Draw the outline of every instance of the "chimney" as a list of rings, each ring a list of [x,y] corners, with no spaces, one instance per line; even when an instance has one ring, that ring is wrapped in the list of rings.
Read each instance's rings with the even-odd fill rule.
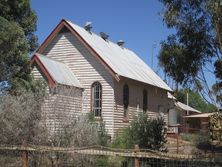
[[[123,46],[125,42],[123,40],[119,40],[118,42],[117,40],[117,45],[119,45],[120,47],[124,47]]]
[[[108,39],[109,35],[108,35],[104,32],[100,32],[100,34],[101,38],[102,38],[106,41]]]
[[[89,22],[87,21],[84,27],[86,31],[88,31],[90,34],[91,32],[92,25],[91,27],[92,22]]]

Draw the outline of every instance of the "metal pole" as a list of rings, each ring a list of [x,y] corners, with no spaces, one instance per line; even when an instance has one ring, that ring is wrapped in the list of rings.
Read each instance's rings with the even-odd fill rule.
[[[152,52],[151,63],[151,67],[153,70],[153,56],[154,48],[156,48],[156,41],[154,41],[154,43],[152,45]]]
[[[189,95],[187,91],[187,108],[186,106],[187,110],[187,115],[189,115],[188,107],[189,103]]]

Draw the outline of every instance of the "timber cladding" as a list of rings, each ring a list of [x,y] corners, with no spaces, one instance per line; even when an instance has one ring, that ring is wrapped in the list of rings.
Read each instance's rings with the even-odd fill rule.
[[[115,82],[114,91],[114,133],[118,133],[119,130],[124,127],[129,125],[129,122],[133,120],[134,117],[138,115],[138,113],[143,112],[143,89],[147,90],[148,95],[147,102],[148,106],[147,113],[150,119],[156,118],[156,116],[161,112],[163,112],[165,121],[167,124],[168,120],[168,115],[169,101],[167,95],[167,91],[150,85],[145,84],[125,78],[126,79],[121,79],[120,82]],[[126,83],[129,87],[129,102],[128,115],[127,119],[124,119],[123,95],[123,88]],[[160,111],[160,106],[162,107],[162,111]]]
[[[77,38],[70,33],[64,32],[66,33],[59,33],[52,41],[43,51],[43,54],[49,57],[67,64],[74,74],[78,79],[80,83],[83,87],[82,104],[82,113],[89,113],[91,110],[91,86],[95,81],[99,81],[102,86],[102,118],[105,123],[106,128],[108,132],[112,137],[113,133],[113,97],[114,93],[113,86],[114,79],[109,73],[96,59],[79,41]]]

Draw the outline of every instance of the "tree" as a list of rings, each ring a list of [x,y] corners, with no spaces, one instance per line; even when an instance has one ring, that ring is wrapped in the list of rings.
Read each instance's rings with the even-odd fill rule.
[[[176,94],[176,96],[177,100],[185,104],[187,103],[187,94],[188,92],[189,100],[188,105],[202,112],[213,112],[217,110],[216,106],[215,106],[212,104],[207,103],[199,94],[200,93],[187,89],[180,89]]]
[[[207,83],[204,71],[208,67],[213,68],[213,62],[215,71],[210,72],[215,73],[219,84],[221,81],[221,77],[222,41],[221,43],[222,35],[222,20],[221,22],[222,14],[222,3],[218,0],[160,0],[164,6],[163,16],[163,20],[169,28],[173,28],[176,30],[176,34],[168,36],[167,40],[162,42],[161,50],[158,57],[160,64],[163,68],[166,74],[174,79],[176,83],[184,86],[187,85],[192,85],[198,88],[200,93],[204,96],[209,95],[210,99],[214,102],[214,98],[211,90]]]
[[[0,18],[0,61],[1,65],[0,66],[1,73],[0,78],[1,81],[14,79],[17,78],[23,78],[25,79],[27,75],[25,70],[23,69],[27,69],[28,61],[27,53],[28,48],[28,44],[27,43],[25,39],[24,41],[24,34],[22,30],[17,24],[13,22],[11,23],[9,22],[5,19],[1,17]]]
[[[31,70],[30,65],[30,59],[28,54],[35,50],[37,46],[37,37],[33,34],[36,29],[36,24],[37,18],[34,12],[30,6],[29,0],[25,0],[19,1],[14,0],[10,1],[6,0],[0,0],[0,71],[1,69],[0,78],[0,82],[4,81],[8,81],[11,90],[16,90],[18,86],[26,86],[32,82],[32,78],[30,74]]]
[[[36,30],[37,17],[32,8],[31,10],[30,1],[28,0],[19,0],[21,1],[13,0],[0,0],[0,16],[4,18],[8,21],[17,23],[17,24],[22,30],[24,32],[25,38],[28,44],[28,52],[32,52],[36,49],[38,45],[37,42],[37,38],[35,34],[34,33]]]

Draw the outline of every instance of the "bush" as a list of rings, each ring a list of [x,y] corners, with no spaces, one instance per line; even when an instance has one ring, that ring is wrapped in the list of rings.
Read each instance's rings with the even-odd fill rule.
[[[55,132],[55,134],[51,137],[51,141],[53,146],[72,147],[85,147],[89,146],[98,145],[106,146],[108,141],[108,135],[105,129],[105,125],[101,122],[97,122],[92,119],[91,120],[90,114],[88,115],[81,115],[79,116],[71,122],[64,123],[64,124],[60,130]]]
[[[30,144],[43,145],[48,143],[48,132],[46,126],[41,124],[42,117],[41,112],[41,105],[43,101],[44,90],[37,92],[33,92],[29,90],[23,89],[17,90],[16,95],[12,95],[8,92],[4,92],[4,94],[0,95],[0,133],[1,131],[0,140],[1,145],[15,145]]]
[[[201,132],[203,133],[199,133],[195,141],[193,142],[195,143],[197,148],[204,150],[210,150],[211,148],[210,139],[210,135],[209,133],[205,133]]]
[[[161,151],[166,151],[166,149],[164,146],[166,142],[166,131],[164,127],[164,121],[162,117],[158,117],[155,119],[148,119],[148,115],[143,113],[140,113],[138,117],[133,120],[127,128],[123,130],[121,134],[117,136],[113,143],[113,147],[126,148],[133,148],[135,144],[138,144],[140,148],[145,149],[149,149]]]
[[[198,136],[198,134],[190,133],[181,133],[180,135],[181,139],[186,141],[193,142],[197,140]]]

